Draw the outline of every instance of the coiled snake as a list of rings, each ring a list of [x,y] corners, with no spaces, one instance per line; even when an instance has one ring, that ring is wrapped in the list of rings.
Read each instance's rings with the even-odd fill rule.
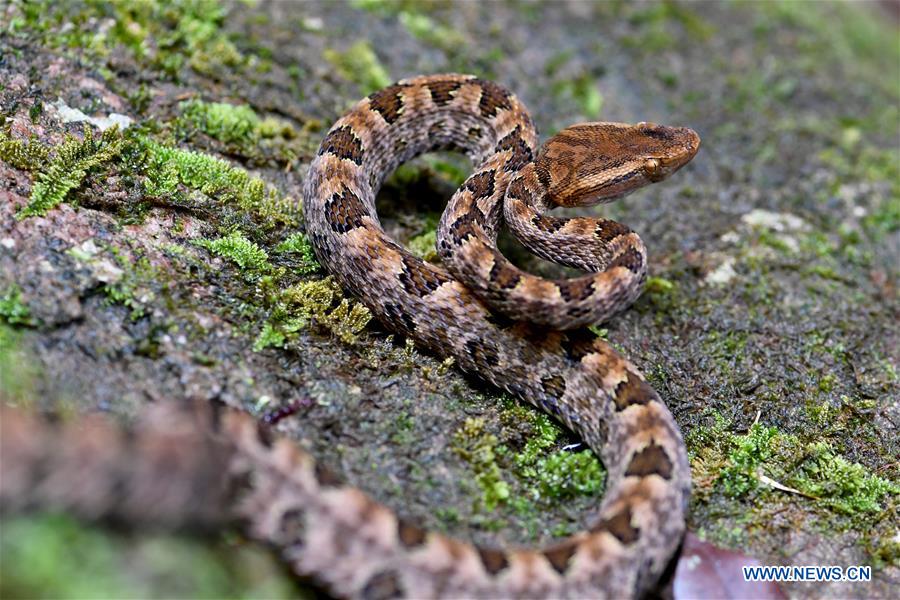
[[[602,321],[637,298],[646,274],[646,252],[639,237],[621,224],[603,219],[549,217],[542,212],[556,206],[582,206],[614,198],[675,172],[698,152],[699,138],[692,130],[649,124],[590,123],[568,127],[537,149],[536,132],[526,109],[512,94],[495,83],[452,73],[403,80],[362,100],[331,127],[309,169],[303,198],[307,230],[321,263],[389,327],[473,373],[554,415],[587,442],[609,469],[607,489],[593,526],[545,550],[482,548],[417,528],[320,468],[310,456],[235,410],[195,410],[192,419],[161,417],[128,436],[100,423],[91,423],[89,440],[64,428],[42,436],[40,429],[58,427],[9,413],[1,420],[3,461],[0,501],[5,510],[29,503],[55,504],[93,517],[101,512],[136,520],[218,522],[223,518],[241,517],[255,536],[277,545],[297,573],[312,576],[336,595],[367,598],[636,597],[651,591],[677,549],[684,531],[691,476],[682,437],[669,411],[633,365],[581,325]],[[452,197],[438,227],[438,249],[445,269],[421,261],[384,234],[375,211],[375,196],[385,176],[404,160],[436,148],[463,150],[478,167]],[[547,281],[517,269],[496,250],[497,231],[504,222],[536,255],[593,273],[570,280]],[[71,491],[90,471],[108,485],[76,495]],[[148,499],[146,479],[172,482]],[[72,466],[50,475],[47,465],[55,458]],[[100,459],[110,445],[130,459]]]

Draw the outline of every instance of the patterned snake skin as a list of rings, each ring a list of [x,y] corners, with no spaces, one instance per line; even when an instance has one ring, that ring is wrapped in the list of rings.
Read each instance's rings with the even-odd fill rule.
[[[548,141],[536,155],[536,132],[521,102],[500,86],[467,75],[440,75],[404,80],[361,101],[331,128],[310,168],[304,198],[308,232],[321,262],[389,327],[552,414],[583,438],[609,468],[607,490],[593,526],[543,550],[482,548],[416,527],[317,465],[311,456],[241,412],[215,405],[159,407],[128,433],[100,418],[61,424],[0,408],[0,508],[7,511],[45,505],[91,517],[104,516],[139,522],[216,526],[239,519],[253,536],[275,545],[298,574],[312,577],[336,596],[368,598],[539,598],[637,598],[653,590],[676,551],[684,533],[690,476],[683,440],[670,412],[634,366],[587,330],[571,328],[604,319],[635,299],[646,274],[646,252],[640,239],[621,224],[600,219],[560,219],[541,214],[553,206],[586,205],[620,196],[650,181],[658,181],[690,160],[699,148],[699,137],[690,130],[646,124],[593,123],[570,127]],[[478,167],[451,199],[438,230],[438,247],[447,270],[420,261],[384,234],[375,212],[375,196],[383,178],[401,162],[438,147],[465,151]],[[546,281],[520,271],[498,253],[494,242],[502,220],[539,256],[595,272],[573,280]]]

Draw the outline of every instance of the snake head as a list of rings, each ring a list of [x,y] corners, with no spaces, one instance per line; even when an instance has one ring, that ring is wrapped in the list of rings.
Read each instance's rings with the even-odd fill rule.
[[[620,197],[650,183],[661,181],[690,161],[699,149],[700,139],[696,132],[688,128],[662,126],[647,122],[635,124],[597,122],[574,125],[563,130],[543,144],[535,163],[536,175],[545,185],[548,199],[553,206],[588,206]]]

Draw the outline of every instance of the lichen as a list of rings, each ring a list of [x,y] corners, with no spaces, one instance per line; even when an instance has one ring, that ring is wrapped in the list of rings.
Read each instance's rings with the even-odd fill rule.
[[[83,139],[68,135],[58,149],[47,168],[38,175],[37,182],[33,185],[28,205],[16,213],[16,218],[20,220],[31,216],[42,216],[62,202],[71,191],[79,187],[90,170],[110,162],[122,151],[124,141],[116,126],[105,130],[98,139],[94,139],[91,127],[85,124]]]

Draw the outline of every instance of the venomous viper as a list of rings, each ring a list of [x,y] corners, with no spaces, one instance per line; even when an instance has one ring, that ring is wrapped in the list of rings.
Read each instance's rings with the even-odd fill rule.
[[[215,525],[238,517],[254,536],[277,546],[296,572],[313,577],[336,595],[352,597],[635,597],[652,590],[680,545],[691,481],[684,443],[669,410],[632,364],[581,326],[601,321],[636,299],[646,275],[646,251],[638,235],[614,221],[589,218],[556,218],[542,214],[555,206],[583,206],[618,197],[647,183],[660,180],[690,161],[700,146],[694,131],[651,124],[587,123],[566,128],[537,150],[537,133],[523,104],[498,84],[463,75],[435,75],[403,80],[362,100],[330,129],[311,165],[304,192],[307,230],[321,263],[389,327],[486,380],[555,415],[595,450],[608,468],[607,490],[593,526],[551,547],[539,550],[483,548],[416,527],[317,465],[312,457],[238,411],[210,405],[157,409],[129,433],[96,418],[65,426],[7,409],[0,420],[0,505],[5,511],[46,504],[84,515],[171,524]],[[477,167],[452,198],[438,226],[438,248],[444,268],[423,262],[384,234],[375,211],[375,196],[383,180],[400,162],[436,148],[463,150]],[[517,269],[497,251],[495,241],[503,222],[538,256],[591,272],[569,280],[544,280]]]

